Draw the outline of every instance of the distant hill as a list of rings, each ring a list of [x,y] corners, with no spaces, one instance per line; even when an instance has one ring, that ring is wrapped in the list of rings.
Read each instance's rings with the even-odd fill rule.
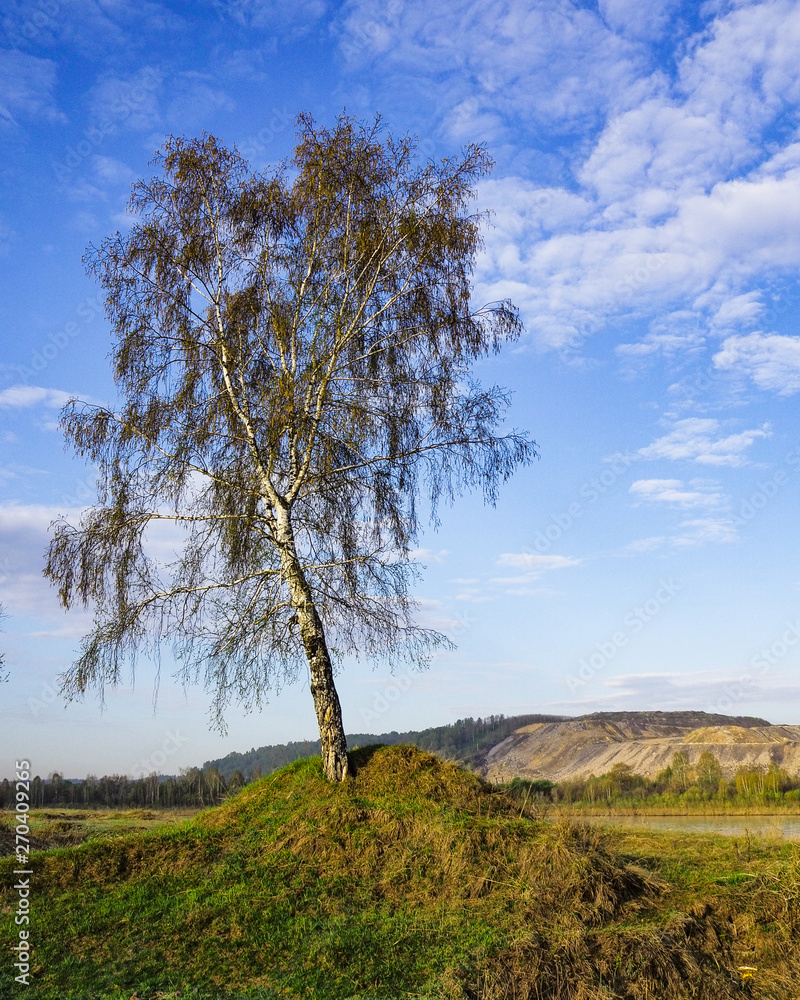
[[[800,726],[777,726],[755,717],[735,717],[697,712],[626,712],[622,713],[599,713],[553,723],[538,723],[521,726],[485,755],[480,772],[491,781],[501,783],[519,777],[559,782],[607,773],[616,765],[625,764],[634,772],[652,778],[668,766],[676,752],[684,753],[693,767],[703,752],[711,752],[718,758],[725,779],[733,777],[740,766],[764,770],[774,763],[793,774],[800,773]]]
[[[677,750],[686,753],[692,766],[703,751],[709,750],[717,756],[727,777],[732,777],[739,766],[767,767],[772,760],[800,773],[800,727],[778,727],[759,717],[733,716],[695,711],[643,711],[635,712],[596,712],[575,718],[543,714],[462,719],[452,724],[418,731],[347,735],[349,748],[374,744],[413,745],[468,767],[495,782],[509,781],[515,777],[542,778],[557,781],[602,774],[618,763],[628,763],[636,773],[654,776],[668,765]],[[308,740],[261,747],[204,762],[203,771],[215,766],[227,781],[238,769],[247,780],[268,774],[299,759],[319,754],[321,742]]]
[[[532,714],[509,717],[494,715],[481,719],[466,718],[448,725],[416,731],[375,734],[348,734],[347,739],[349,748],[373,744],[413,745],[476,770],[482,768],[487,753],[520,727],[537,723],[561,722],[569,717],[543,714]],[[257,773],[264,776],[296,760],[320,753],[320,740],[265,746],[242,753],[233,752],[221,758],[203,763],[203,770],[215,766],[227,781],[237,769],[249,780]]]
[[[770,722],[759,717],[739,716],[734,717],[726,715],[687,710],[688,711],[655,711],[599,712],[587,714],[579,717],[577,721],[623,722],[658,725],[660,722],[668,725],[693,728],[701,726],[734,725],[746,728],[770,726]]]

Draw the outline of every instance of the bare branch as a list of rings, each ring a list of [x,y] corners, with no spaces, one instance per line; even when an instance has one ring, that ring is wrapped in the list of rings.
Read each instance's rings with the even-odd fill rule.
[[[199,679],[211,689],[218,722],[231,697],[255,707],[306,663],[323,741],[324,770],[332,779],[347,776],[347,756],[328,643],[344,654],[420,664],[447,638],[417,625],[410,587],[419,570],[409,556],[421,530],[416,503],[425,488],[435,524],[438,502],[478,486],[493,503],[499,483],[537,454],[524,433],[500,431],[510,400],[503,390],[471,383],[472,364],[522,331],[516,309],[506,301],[471,310],[471,280],[483,219],[467,210],[475,182],[492,167],[484,149],[468,146],[458,158],[417,166],[413,141],[386,138],[379,120],[367,126],[342,115],[331,130],[302,115],[292,171],[260,176],[212,137],[169,139],[156,159],[162,175],[134,186],[130,207],[140,218],[127,235],[118,234],[87,254],[87,267],[101,282],[115,335],[114,374],[122,404],[118,413],[70,403],[61,423],[72,446],[98,466],[98,502],[76,526],[57,523],[45,569],[67,607],[81,602],[95,607],[95,626],[63,682],[68,693],[118,683],[122,664],[143,651],[156,657],[163,640],[172,643],[183,680]],[[152,557],[158,525],[173,524],[174,561]]]

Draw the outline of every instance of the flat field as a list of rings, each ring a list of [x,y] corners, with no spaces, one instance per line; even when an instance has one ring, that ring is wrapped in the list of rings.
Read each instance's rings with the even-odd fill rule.
[[[31,1000],[223,998],[345,1000],[407,997],[452,1000],[729,1000],[745,996],[774,1000],[796,1000],[800,993],[800,847],[789,843],[703,835],[618,832],[541,817],[535,806],[411,746],[354,750],[354,780],[334,786],[323,781],[318,757],[300,761],[244,789],[228,802],[186,820],[112,836],[122,817],[101,820],[87,842],[32,855],[31,891],[32,983],[22,992],[8,958],[0,971],[0,997]],[[0,859],[0,956],[16,942],[14,858]],[[155,824],[164,818],[129,817],[130,822]]]

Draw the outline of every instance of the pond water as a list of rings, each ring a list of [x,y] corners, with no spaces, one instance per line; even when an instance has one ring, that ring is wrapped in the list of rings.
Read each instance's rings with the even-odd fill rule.
[[[752,836],[778,838],[800,842],[800,816],[759,815],[743,816],[673,816],[622,815],[618,816],[581,816],[579,822],[633,830],[676,831],[698,833],[710,833],[740,836],[748,833]]]

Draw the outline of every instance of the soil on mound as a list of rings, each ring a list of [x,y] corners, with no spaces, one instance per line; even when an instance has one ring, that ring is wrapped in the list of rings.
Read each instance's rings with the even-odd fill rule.
[[[283,996],[434,995],[459,1000],[615,1000],[726,998],[741,995],[731,972],[730,927],[708,907],[679,913],[665,881],[615,853],[607,834],[593,828],[539,823],[533,808],[461,768],[415,748],[394,746],[353,751],[353,778],[336,785],[323,780],[319,758],[301,761],[253,784],[226,803],[177,828],[87,845],[40,857],[37,906],[58,927],[79,928],[65,937],[42,931],[36,981],[54,998],[80,965],[98,990],[177,978],[185,987],[268,988]],[[12,882],[0,880],[0,915],[9,904]]]
[[[0,826],[0,856],[11,856],[16,854],[18,845],[14,828]],[[42,850],[50,845],[28,834],[26,838],[23,842],[25,849],[29,851]]]

